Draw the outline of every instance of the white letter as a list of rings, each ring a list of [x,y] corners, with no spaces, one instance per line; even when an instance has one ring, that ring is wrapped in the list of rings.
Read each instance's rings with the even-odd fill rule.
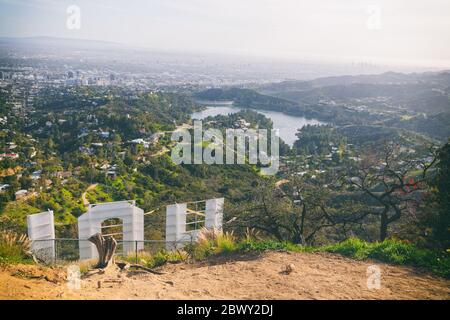
[[[367,8],[367,12],[369,16],[366,22],[366,27],[370,30],[380,30],[381,28],[381,10],[379,6],[375,5],[369,5]]]
[[[367,277],[368,275],[367,282],[367,288],[370,290],[376,289],[376,290],[380,289],[381,285],[381,270],[379,266],[375,265],[370,265],[372,266],[367,267]]]
[[[235,147],[235,136],[234,129],[226,129],[226,164],[234,164],[235,154],[234,145]]]
[[[277,173],[279,168],[279,129],[271,129],[271,149],[270,162],[270,166],[268,167],[261,168],[261,173],[265,175],[273,175]],[[267,155],[267,132],[261,132],[263,133],[259,138],[260,162],[264,165],[269,164],[269,158]],[[266,152],[266,155],[262,155],[263,152]],[[259,131],[265,131],[264,129]]]
[[[171,141],[176,141],[177,143],[174,148],[172,148],[171,156],[172,160],[175,164],[191,164],[191,135],[187,129],[181,129],[173,132],[171,137]],[[180,151],[182,151],[182,156],[180,156]],[[180,142],[180,136],[182,139]]]
[[[73,290],[77,290],[81,289],[81,274],[79,266],[75,265],[71,265],[67,267],[67,285],[68,289]]]
[[[77,29],[77,30],[81,29],[81,10],[79,6],[75,5],[72,5],[67,8],[67,14],[69,15],[66,22],[66,25],[69,30],[73,30]]]
[[[204,141],[211,142],[204,148],[203,158],[205,164],[223,164],[223,137],[221,131],[217,129],[208,129],[204,135]],[[214,150],[214,157],[212,154]]]
[[[198,120],[194,121],[194,164],[202,164],[203,145],[203,141],[202,136],[203,138],[202,125],[202,121],[196,121]]]

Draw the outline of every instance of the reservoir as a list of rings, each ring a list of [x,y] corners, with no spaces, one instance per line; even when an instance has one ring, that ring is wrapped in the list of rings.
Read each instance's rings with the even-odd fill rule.
[[[307,125],[324,125],[325,123],[318,120],[288,115],[277,111],[258,110],[252,109],[253,110],[264,115],[268,118],[272,120],[274,129],[279,129],[280,137],[291,147],[297,139],[296,135],[297,130]],[[201,120],[210,116],[225,115],[236,113],[244,108],[229,106],[207,106],[205,110],[198,112],[194,112],[192,115],[192,119]]]

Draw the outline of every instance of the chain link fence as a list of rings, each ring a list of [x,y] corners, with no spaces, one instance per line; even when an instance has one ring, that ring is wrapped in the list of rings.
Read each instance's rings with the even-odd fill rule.
[[[80,261],[80,245],[87,243],[94,245],[88,240],[80,239],[58,238],[57,239],[39,240],[33,240],[32,245],[34,255],[40,260],[50,264],[61,264],[69,262],[75,262]],[[168,251],[181,248],[194,242],[194,239],[173,242],[169,242],[164,240],[148,240],[138,241],[116,240],[117,242],[116,256],[125,258],[129,261],[139,262],[139,257],[145,254],[153,255],[159,252]],[[124,244],[128,244],[125,247],[135,249],[124,251],[124,245]]]

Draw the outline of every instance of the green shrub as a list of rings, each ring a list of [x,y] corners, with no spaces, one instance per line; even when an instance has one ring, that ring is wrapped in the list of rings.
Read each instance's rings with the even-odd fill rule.
[[[368,243],[356,238],[351,238],[349,239],[337,244],[321,247],[316,249],[316,251],[322,251],[343,254],[341,255],[353,257],[360,260],[368,258],[369,254],[369,245]]]
[[[146,265],[149,267],[158,267],[164,265],[168,260],[168,254],[164,251],[160,251],[153,255],[151,262]]]
[[[182,250],[178,250],[174,251],[171,251],[167,252],[167,262],[172,263],[176,263],[184,261],[186,261],[188,258],[189,257],[186,251]]]
[[[235,238],[232,232],[231,233],[214,230],[202,229],[200,233],[196,242],[189,247],[189,252],[191,256],[195,259],[203,259],[214,254],[228,254],[237,250],[238,246]]]
[[[16,233],[9,231],[0,231],[0,263],[31,263],[32,261],[30,254],[30,249],[31,243],[25,235],[20,235]]]
[[[382,242],[378,242],[374,243],[369,246],[370,250],[369,255],[370,258],[397,264],[402,264],[406,263],[411,262],[413,253],[417,250],[415,246],[409,243],[403,242],[397,240],[391,239],[387,239]]]
[[[226,254],[236,251],[237,247],[235,239],[233,235],[228,233],[221,233],[216,239],[216,246],[215,253],[217,254],[221,253]]]
[[[367,259],[375,259],[384,262],[403,265],[410,265],[422,268],[449,279],[450,275],[450,255],[446,252],[440,252],[427,249],[418,248],[416,245],[406,242],[394,239],[387,239],[381,242],[368,243],[356,238],[351,238],[340,243],[313,249],[319,251],[337,253],[360,260]]]

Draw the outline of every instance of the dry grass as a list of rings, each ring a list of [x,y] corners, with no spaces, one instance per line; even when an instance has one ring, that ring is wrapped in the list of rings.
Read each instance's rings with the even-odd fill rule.
[[[202,259],[211,255],[216,254],[226,254],[235,251],[237,248],[237,244],[236,239],[233,232],[224,232],[220,230],[214,229],[209,229],[203,228],[200,232],[197,239],[196,243],[190,248],[191,252],[191,256],[195,259]]]
[[[30,256],[31,242],[26,235],[22,234],[18,234],[11,231],[2,231],[0,234],[0,262],[10,263],[29,262]]]

